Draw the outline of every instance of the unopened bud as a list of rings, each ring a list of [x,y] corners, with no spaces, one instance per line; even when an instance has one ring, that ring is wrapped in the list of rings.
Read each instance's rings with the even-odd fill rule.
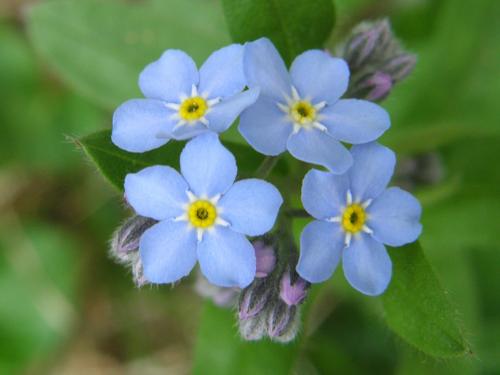
[[[298,308],[295,306],[290,306],[283,302],[279,301],[268,311],[267,320],[267,332],[269,337],[274,340],[282,342],[288,342],[294,339],[298,331],[300,321],[298,315]]]
[[[140,238],[144,232],[157,222],[152,219],[137,215],[129,218],[116,230],[112,238],[110,251],[112,256],[120,262],[129,262],[132,253],[137,252],[139,245]]]
[[[353,70],[367,63],[374,56],[371,56],[388,43],[388,35],[390,35],[390,27],[386,19],[375,23],[363,23],[354,30],[352,35],[345,45],[343,56],[348,63],[351,70]]]
[[[405,51],[393,33],[387,20],[373,22],[364,22],[355,28],[340,54],[348,63],[351,75],[350,84],[345,97],[380,101],[387,97],[394,85],[408,76],[416,65],[416,56]]]
[[[133,280],[136,286],[140,288],[141,287],[149,283],[149,281],[145,278],[144,273],[144,271],[142,261],[139,252],[134,252],[136,253],[133,253],[129,262],[132,274]]]
[[[246,320],[256,316],[265,308],[269,300],[272,293],[272,286],[266,280],[262,279],[256,279],[252,284],[243,291],[240,297],[239,310],[239,320]]]
[[[225,288],[216,286],[208,282],[208,280],[199,272],[196,279],[195,286],[194,285],[195,290],[200,296],[211,299],[217,306],[222,307],[229,307],[233,306],[236,302],[240,289],[236,288]]]
[[[294,280],[292,280],[290,272],[286,271],[283,275],[280,282],[280,293],[279,293],[281,300],[289,306],[295,306],[299,304],[303,301],[307,294],[307,290],[309,286],[309,283],[294,273]]]
[[[416,64],[416,56],[412,54],[407,53],[403,53],[403,54],[393,57],[385,62],[380,69],[391,77],[394,82],[398,82],[402,80],[408,76],[413,70]]]
[[[253,246],[255,251],[256,259],[256,278],[264,278],[268,276],[274,269],[276,264],[276,257],[275,252],[272,246],[266,245],[262,240],[258,240],[253,242]]]
[[[261,314],[256,317],[244,320],[239,320],[239,331],[242,338],[248,341],[256,341],[262,339],[267,333],[267,327],[266,323],[265,314]]]

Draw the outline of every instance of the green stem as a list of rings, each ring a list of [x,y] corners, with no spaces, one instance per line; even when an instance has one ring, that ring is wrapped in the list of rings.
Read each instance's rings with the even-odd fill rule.
[[[256,177],[263,179],[267,178],[270,173],[276,165],[280,157],[276,156],[266,156],[266,157],[262,162],[258,168],[256,172]]]
[[[291,217],[298,218],[307,218],[311,216],[304,210],[302,209],[289,209],[285,211],[285,214]]]

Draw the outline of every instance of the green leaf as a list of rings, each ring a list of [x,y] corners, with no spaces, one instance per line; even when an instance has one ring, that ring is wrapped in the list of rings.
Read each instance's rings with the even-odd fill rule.
[[[471,352],[457,323],[455,310],[452,306],[426,258],[418,242],[399,248],[389,249],[393,265],[393,278],[389,287],[385,294],[381,297],[385,313],[386,320],[390,328],[402,338],[421,351],[433,356],[444,358],[462,355]]]
[[[180,153],[184,146],[184,142],[171,141],[166,145],[158,149],[144,153],[131,153],[121,150],[111,142],[111,132],[107,130],[95,133],[80,139],[73,139],[74,142],[81,147],[90,159],[95,163],[99,170],[107,179],[114,186],[121,191],[123,190],[123,184],[126,174],[136,172],[151,165],[170,165],[178,170]],[[246,146],[231,142],[224,142],[224,144],[236,157],[239,170],[239,176],[244,176],[252,174],[258,167],[264,157]]]
[[[322,48],[333,28],[335,12],[332,0],[222,0],[227,23],[233,40],[237,42],[245,42],[264,37],[270,38],[274,43],[287,63],[300,53],[310,48]]]
[[[204,0],[153,0],[136,2],[89,0],[55,0],[46,2],[41,2],[31,7],[27,17],[29,37],[40,54],[68,85],[98,104],[108,108],[113,108],[126,99],[141,96],[137,86],[138,75],[145,65],[157,59],[166,48],[177,48],[185,50],[200,64],[212,51],[228,43],[228,37],[222,26],[223,20],[222,11],[217,2]]]
[[[298,346],[298,341],[286,345],[274,343],[267,340],[255,342],[246,342],[241,339],[235,325],[235,315],[233,311],[215,307],[212,303],[207,303],[204,309],[195,350],[195,357],[193,373],[207,375],[232,375],[237,374],[241,375],[270,374],[289,374],[294,364]]]

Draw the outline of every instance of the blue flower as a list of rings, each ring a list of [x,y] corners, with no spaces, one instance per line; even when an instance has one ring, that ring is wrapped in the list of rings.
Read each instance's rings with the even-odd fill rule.
[[[197,137],[187,143],[180,156],[181,174],[167,166],[152,166],[125,177],[125,196],[137,214],[160,221],[142,234],[139,249],[146,279],[153,283],[172,283],[189,274],[198,260],[202,272],[211,283],[224,287],[245,287],[252,282],[256,273],[256,261],[254,248],[245,236],[255,236],[264,234],[272,228],[283,199],[274,185],[258,179],[247,179],[233,183],[238,172],[234,156],[220,143],[216,134],[208,133]]]
[[[241,114],[239,129],[244,138],[258,151],[267,155],[278,155],[287,149],[294,157],[303,161],[321,165],[338,174],[344,173],[352,164],[352,158],[349,152],[339,141],[358,144],[374,141],[390,127],[390,120],[386,111],[377,105],[363,100],[350,99],[338,100],[347,91],[349,76],[349,68],[344,60],[332,57],[322,50],[309,50],[300,55],[294,60],[288,73],[284,63],[274,46],[268,39],[263,38],[245,45],[244,66],[248,86],[252,88],[260,88],[259,100]]]
[[[146,99],[132,99],[121,105],[114,113],[112,139],[113,143],[122,149],[132,152],[145,152],[164,145],[172,138],[182,140],[210,131],[218,133],[225,131],[246,107],[254,103],[259,94],[257,89],[242,91],[246,84],[243,68],[243,45],[233,44],[214,52],[198,70],[193,60],[183,51],[170,49],[164,52],[160,59],[148,65],[141,73],[139,79],[139,86]]]
[[[307,225],[301,235],[301,252],[297,270],[301,277],[313,283],[321,282],[329,278],[342,257],[344,274],[349,283],[356,289],[365,294],[374,296],[383,293],[390,282],[392,271],[392,264],[384,244],[396,247],[415,241],[420,235],[422,228],[420,223],[421,207],[417,199],[410,194],[396,187],[386,188],[393,173],[395,164],[395,155],[391,150],[376,143],[352,146],[353,166],[345,175],[337,175],[312,169],[305,176],[302,187],[302,200],[304,207],[316,220]]]

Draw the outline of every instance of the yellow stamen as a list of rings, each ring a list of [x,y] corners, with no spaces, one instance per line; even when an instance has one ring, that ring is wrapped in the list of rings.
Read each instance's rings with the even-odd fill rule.
[[[207,102],[204,98],[197,96],[191,97],[184,100],[181,104],[179,110],[179,115],[183,120],[188,121],[193,121],[198,120],[204,116],[208,108]]]
[[[305,100],[301,100],[294,103],[290,108],[290,115],[296,123],[301,125],[308,124],[312,122],[316,119],[316,110],[314,106],[308,101]]]
[[[342,215],[341,223],[343,228],[346,232],[352,233],[356,233],[362,230],[366,221],[367,217],[366,213],[364,209],[360,204],[355,203],[346,207]]]
[[[210,202],[206,200],[198,200],[192,203],[191,203],[188,209],[188,218],[190,222],[194,227],[199,228],[207,228],[213,226],[217,218],[217,211],[215,206]]]

